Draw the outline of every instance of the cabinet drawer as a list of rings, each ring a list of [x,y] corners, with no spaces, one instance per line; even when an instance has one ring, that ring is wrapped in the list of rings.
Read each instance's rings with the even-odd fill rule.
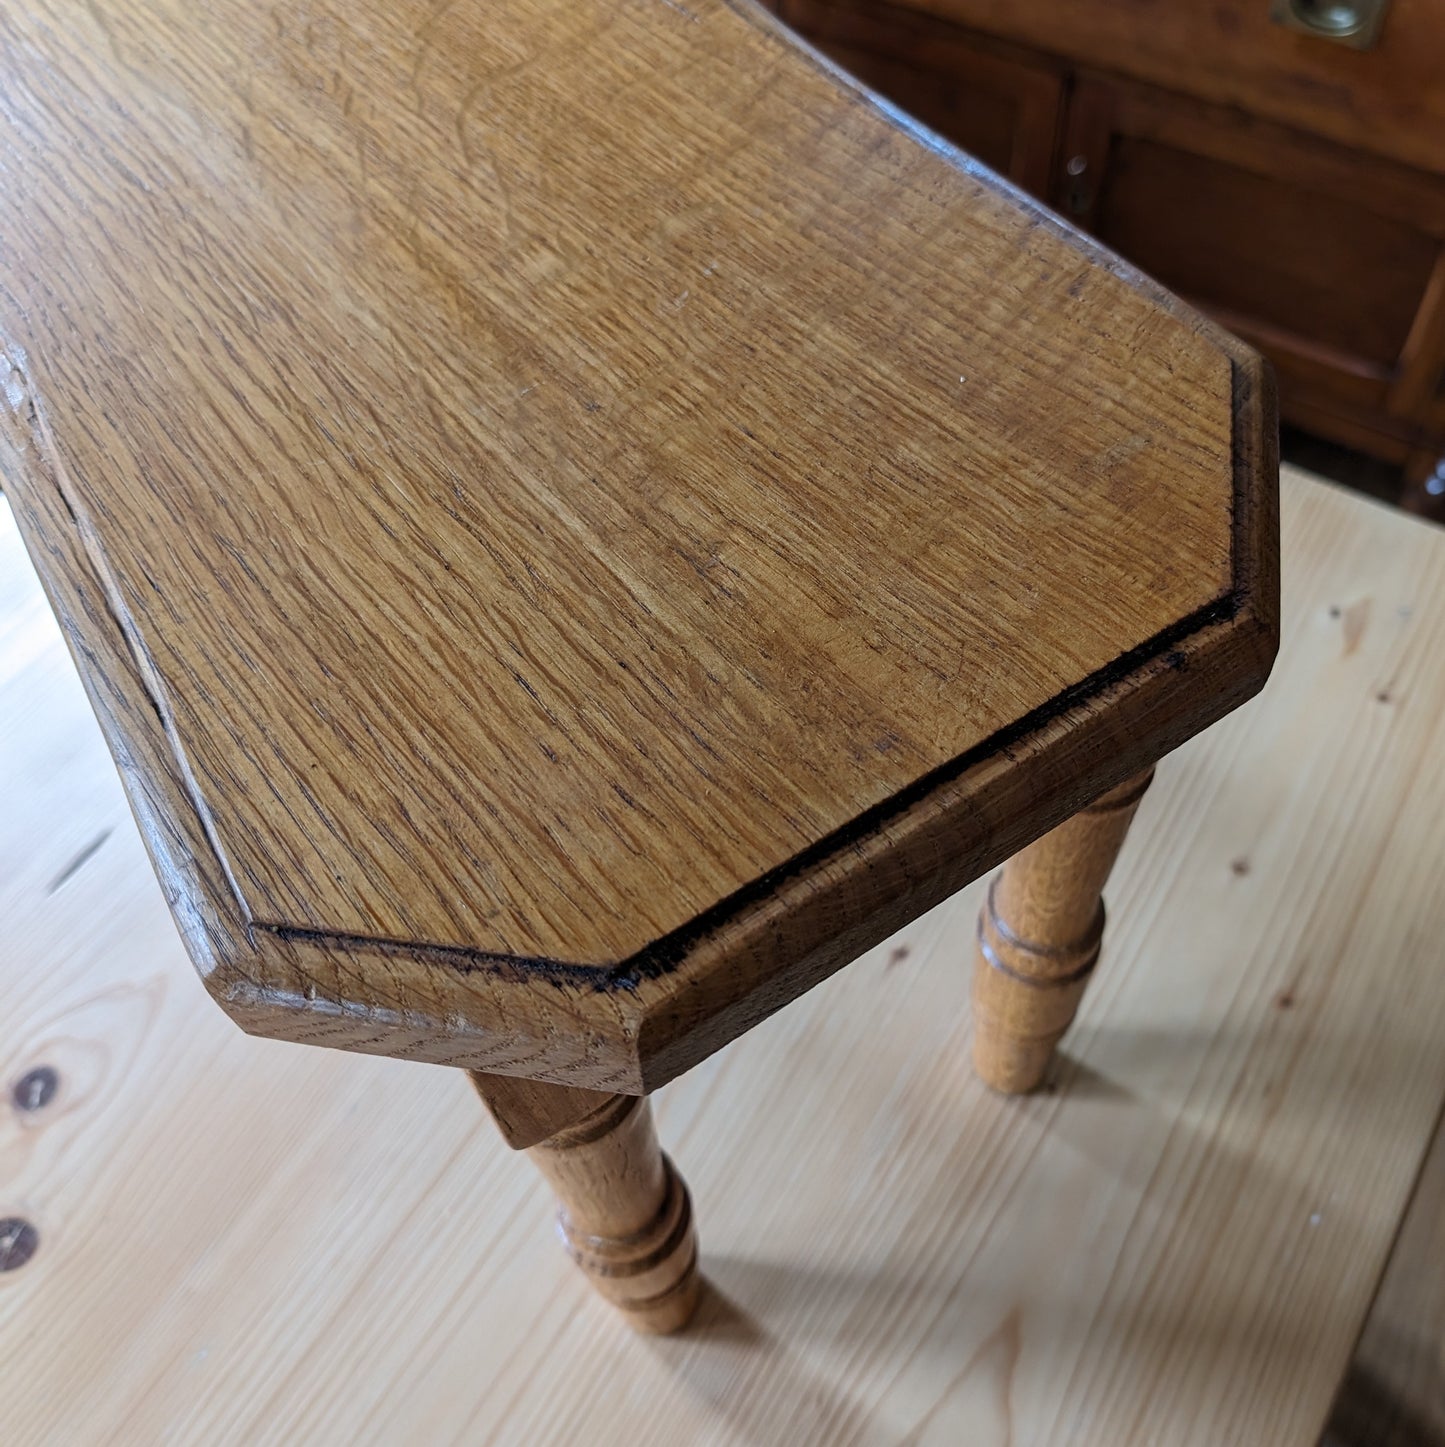
[[[989,35],[1026,51],[1061,57],[1070,68],[1104,73],[1208,103],[1241,108],[1270,122],[1436,173],[1445,173],[1445,27],[1440,0],[1392,0],[1377,44],[1368,51],[1353,50],[1273,24],[1268,0],[899,0],[963,29]]]

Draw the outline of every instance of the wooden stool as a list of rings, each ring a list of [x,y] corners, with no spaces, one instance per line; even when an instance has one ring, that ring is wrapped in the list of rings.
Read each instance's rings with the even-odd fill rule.
[[[188,949],[215,1000],[248,1032],[465,1067],[511,1146],[529,1150],[560,1198],[563,1241],[603,1295],[647,1331],[685,1323],[698,1294],[693,1208],[642,1099],[1008,855],[981,923],[974,987],[978,1071],[1006,1092],[1037,1084],[1100,953],[1103,885],[1155,760],[1259,689],[1277,645],[1275,409],[1255,354],[794,45],[762,13],[713,0],[350,6],[332,0],[272,14],[235,0],[199,12],[120,0],[56,18],[46,0],[0,15],[8,227],[0,257],[1,469],[23,531],[76,656]]]

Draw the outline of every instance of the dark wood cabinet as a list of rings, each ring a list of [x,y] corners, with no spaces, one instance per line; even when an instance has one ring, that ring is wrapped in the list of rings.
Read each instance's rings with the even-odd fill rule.
[[[1273,357],[1287,411],[1313,429],[1404,464],[1429,428],[1424,411],[1445,360],[1440,310],[1445,286],[1445,185],[1436,177],[1373,157],[1366,164],[1353,152],[1232,111],[1097,75],[1080,75],[1073,85],[1051,201],[1110,246]]]
[[[1050,186],[1064,99],[1064,71],[1046,61],[1026,58],[978,38],[962,36],[907,12],[839,8],[822,0],[785,0],[784,17],[832,59],[882,95],[899,103],[914,117],[1035,195],[1044,195]]]
[[[1395,97],[1382,67],[1413,77],[1423,51],[1442,49],[1444,29],[1410,0],[1397,0],[1379,53],[1348,56],[1270,27],[1263,7],[1222,0],[1206,18],[1189,0],[1157,0],[1147,9],[1100,0],[1072,0],[1066,13],[1049,0],[1020,0],[1004,8],[978,0],[910,0],[905,6],[868,0],[777,0],[782,18],[877,91],[1042,199],[1260,348],[1277,365],[1284,415],[1302,427],[1407,468],[1415,507],[1445,515],[1445,369],[1445,140],[1433,122],[1445,109],[1445,87]],[[1113,70],[1100,69],[1088,15],[1122,37],[1132,20],[1139,45],[1119,45]],[[1066,53],[1052,53],[1018,41],[1041,34],[1039,16],[1056,12]],[[1373,128],[1320,120],[1349,103],[1352,84]],[[1376,151],[1339,143],[1341,134],[1377,136]],[[1251,107],[1249,87],[1270,78],[1269,98]],[[958,14],[989,29],[972,29],[924,10]],[[1171,48],[1192,53],[1193,67],[1173,66]],[[1412,47],[1402,25],[1419,27],[1423,41]],[[1284,110],[1297,124],[1281,124],[1280,94],[1293,98]],[[1320,88],[1329,86],[1336,100],[1321,110]]]

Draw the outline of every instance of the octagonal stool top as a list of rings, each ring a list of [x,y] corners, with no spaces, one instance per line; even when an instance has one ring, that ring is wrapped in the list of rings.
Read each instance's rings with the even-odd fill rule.
[[[1250,695],[1265,678],[1276,641],[1274,403],[1256,354],[793,42],[759,10],[718,0],[509,0],[438,7],[429,0],[77,4],[39,0],[0,13],[0,376],[0,472],[86,680],[189,951],[216,1000],[248,1031],[600,1090],[641,1093],[671,1078]]]

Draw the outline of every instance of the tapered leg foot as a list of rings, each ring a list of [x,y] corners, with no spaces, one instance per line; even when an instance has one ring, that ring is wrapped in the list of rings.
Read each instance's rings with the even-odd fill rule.
[[[558,1230],[569,1253],[602,1296],[618,1308],[637,1331],[670,1333],[687,1324],[697,1305],[699,1286],[696,1240],[690,1198],[683,1180],[658,1146],[650,1106],[645,1098],[616,1096],[588,1116],[528,1151],[558,1195]]]
[[[620,1310],[635,1330],[665,1334],[685,1326],[696,1308],[700,1286],[691,1202],[684,1182],[658,1145],[649,1102],[645,1099],[474,1073],[470,1077],[509,1144],[528,1153],[550,1183],[559,1201],[558,1226],[564,1246],[600,1294]]]
[[[1009,860],[991,885],[979,922],[973,991],[975,1071],[988,1086],[1006,1093],[1025,1093],[1040,1084],[1056,1045],[1073,1018],[1100,951],[1105,919],[1102,891],[1151,776],[1152,769],[1115,788]]]

